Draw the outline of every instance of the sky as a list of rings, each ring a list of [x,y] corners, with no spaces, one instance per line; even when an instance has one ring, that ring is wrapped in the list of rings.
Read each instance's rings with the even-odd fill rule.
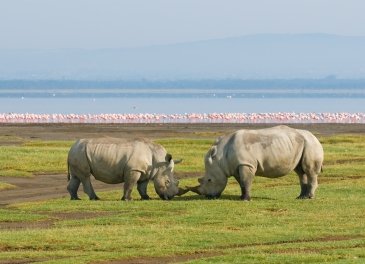
[[[49,49],[70,48],[93,49],[134,47],[169,44],[256,34],[273,33],[288,33],[292,34],[305,33],[321,33],[357,36],[365,36],[365,1],[361,0],[233,0],[0,0],[0,49]]]

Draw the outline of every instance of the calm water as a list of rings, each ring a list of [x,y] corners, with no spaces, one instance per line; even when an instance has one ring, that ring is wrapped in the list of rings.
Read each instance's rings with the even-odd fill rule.
[[[61,113],[66,114],[73,113],[77,114],[124,113],[160,113],[171,114],[175,113],[179,114],[183,113],[244,112],[246,113],[261,112],[347,112],[352,113],[365,111],[365,98],[258,98],[94,98],[0,98],[0,113]]]

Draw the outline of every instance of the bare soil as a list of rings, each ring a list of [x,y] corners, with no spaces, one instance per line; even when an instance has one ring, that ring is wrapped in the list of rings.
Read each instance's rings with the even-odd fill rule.
[[[256,129],[274,126],[275,124],[232,124],[228,123],[212,124],[197,123],[189,124],[179,123],[177,124],[0,124],[0,137],[2,138],[0,144],[7,144],[6,136],[14,136],[26,139],[61,140],[74,140],[79,138],[102,137],[106,136],[117,137],[145,137],[150,138],[177,137],[205,137],[212,134],[222,134],[232,132],[239,129]],[[306,129],[316,134],[339,134],[343,133],[350,134],[365,133],[365,124],[289,124],[292,128]]]
[[[5,190],[0,191],[0,207],[3,207],[12,204],[16,203],[33,201],[44,200],[54,198],[68,197],[69,195],[66,189],[67,183],[67,175],[38,175],[32,178],[10,177],[0,177],[0,181],[8,183],[16,186],[17,188],[13,189]],[[114,189],[118,189],[122,190],[122,185],[112,185],[103,183],[96,180],[92,183],[96,190],[97,191],[101,191]]]

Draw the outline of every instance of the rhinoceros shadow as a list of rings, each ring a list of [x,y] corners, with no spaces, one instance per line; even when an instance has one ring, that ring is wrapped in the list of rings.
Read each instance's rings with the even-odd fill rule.
[[[177,201],[181,201],[200,200],[210,200],[204,196],[200,195],[192,195],[190,196],[175,197],[173,200]],[[232,195],[226,194],[228,195],[222,195],[218,198],[214,199],[209,199],[212,200],[225,200],[242,201],[239,195]],[[251,200],[259,201],[260,200],[276,200],[278,199],[268,197],[264,197],[254,196],[250,198],[252,199]]]

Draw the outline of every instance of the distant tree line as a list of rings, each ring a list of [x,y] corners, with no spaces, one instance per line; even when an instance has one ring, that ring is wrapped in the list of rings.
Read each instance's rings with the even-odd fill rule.
[[[348,88],[355,89],[365,89],[365,79],[338,79],[330,75],[329,77],[321,79],[253,79],[249,80],[235,79],[225,79],[215,80],[211,79],[193,80],[116,80],[112,81],[74,80],[0,80],[0,89],[74,89],[101,89],[105,88],[114,89],[144,89],[148,88],[155,89],[210,89],[255,89],[302,89],[306,90],[315,89],[344,89]]]

